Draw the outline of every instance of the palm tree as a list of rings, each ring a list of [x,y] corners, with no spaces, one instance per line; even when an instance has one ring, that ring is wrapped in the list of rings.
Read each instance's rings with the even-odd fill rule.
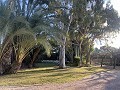
[[[2,31],[1,32],[3,36],[1,37],[1,41],[3,40],[3,42],[1,42],[1,55],[0,54],[1,60],[1,74],[12,73],[16,73],[17,71],[20,67],[23,60],[28,54],[31,48],[33,48],[35,46],[40,44],[43,45],[47,53],[50,54],[51,46],[48,41],[48,37],[47,39],[48,34],[46,34],[46,29],[50,29],[50,26],[44,25],[45,24],[35,23],[38,24],[33,27],[33,25],[32,27],[28,20],[28,14],[26,20],[26,16],[21,15],[19,11],[19,13],[14,11],[14,6],[15,2],[12,3],[12,6],[11,3],[12,1],[8,3],[10,4],[6,4],[2,2],[1,3],[0,9],[1,13],[0,19],[4,22],[0,22],[0,27]],[[9,58],[11,58],[12,50],[14,51],[15,55],[15,57],[13,61],[9,60],[10,63],[8,65],[8,61],[4,61]],[[10,5],[11,7],[7,7]],[[6,57],[7,54],[7,59]],[[9,56],[8,54],[9,52]],[[8,68],[5,68],[6,67]]]

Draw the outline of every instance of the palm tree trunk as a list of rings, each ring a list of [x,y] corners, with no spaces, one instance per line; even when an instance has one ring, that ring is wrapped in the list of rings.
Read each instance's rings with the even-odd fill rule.
[[[13,74],[18,73],[16,72],[20,69],[22,62],[14,61],[11,66],[10,70],[6,72],[9,74]]]
[[[5,48],[3,51],[0,62],[0,74],[5,74],[8,69],[9,69],[11,65],[11,61],[12,47],[10,42]]]
[[[0,75],[4,74],[3,73],[2,61],[1,63],[0,61]]]
[[[37,47],[33,53],[33,55],[29,64],[29,68],[32,68],[33,66],[33,64],[37,57],[40,51],[40,50],[39,46],[38,49]]]

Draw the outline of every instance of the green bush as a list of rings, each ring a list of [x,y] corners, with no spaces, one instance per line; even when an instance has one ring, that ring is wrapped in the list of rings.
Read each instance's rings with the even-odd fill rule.
[[[80,62],[80,57],[75,57],[73,63],[74,66],[78,66],[79,60]]]

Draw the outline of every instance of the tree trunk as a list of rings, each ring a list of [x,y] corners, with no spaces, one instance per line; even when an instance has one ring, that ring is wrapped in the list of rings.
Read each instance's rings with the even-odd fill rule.
[[[87,53],[86,62],[86,66],[88,66],[89,61],[90,63],[90,58],[91,50],[91,46],[90,46]]]
[[[22,16],[25,16],[25,11],[26,9],[25,4],[26,4],[25,0],[22,0]]]
[[[90,56],[90,66],[92,63],[91,57]]]
[[[77,46],[75,46],[75,57],[78,57],[78,53]]]
[[[90,65],[88,64],[90,61],[90,52],[87,53],[86,62],[86,66]]]
[[[16,72],[20,69],[22,62],[14,61],[11,66],[10,70],[9,70],[5,73],[12,74],[18,73]]]
[[[114,62],[113,69],[117,68],[116,67],[116,58],[114,58]]]
[[[29,68],[32,68],[35,60],[36,60],[37,57],[40,51],[40,48],[39,47],[35,49],[33,53],[33,55],[29,64]]]
[[[103,65],[103,60],[104,58],[102,56],[101,63],[101,68]]]
[[[113,56],[111,56],[110,61],[110,66],[113,66]]]
[[[5,48],[2,53],[2,55],[0,59],[1,59],[0,62],[0,73],[1,75],[5,73],[6,73],[6,72],[10,67],[11,63],[11,59],[12,49],[12,44],[10,42]]]
[[[65,46],[66,38],[63,38],[62,41],[63,41],[63,45],[60,45],[60,49],[59,60],[59,68],[63,68],[62,69],[66,67],[65,62]]]
[[[4,74],[3,73],[2,61],[1,63],[0,61],[0,75]]]
[[[78,67],[82,67],[83,66],[83,62],[82,51],[82,46],[81,48],[82,43],[80,43],[79,46],[79,52],[80,60],[78,64]]]
[[[71,49],[72,50],[67,51],[66,57],[67,55],[68,57],[67,58],[69,59],[71,64],[73,64],[74,56],[74,51],[72,46]]]
[[[71,63],[73,63],[74,56],[74,52],[72,50],[71,55]]]

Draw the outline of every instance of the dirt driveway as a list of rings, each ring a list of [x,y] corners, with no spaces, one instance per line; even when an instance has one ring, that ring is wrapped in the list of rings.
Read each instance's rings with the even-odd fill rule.
[[[84,80],[75,81],[70,83],[60,84],[50,84],[42,85],[26,86],[19,87],[17,86],[0,86],[0,90],[120,90],[120,70],[110,70],[112,71],[107,71],[94,74],[87,78],[82,79]]]

